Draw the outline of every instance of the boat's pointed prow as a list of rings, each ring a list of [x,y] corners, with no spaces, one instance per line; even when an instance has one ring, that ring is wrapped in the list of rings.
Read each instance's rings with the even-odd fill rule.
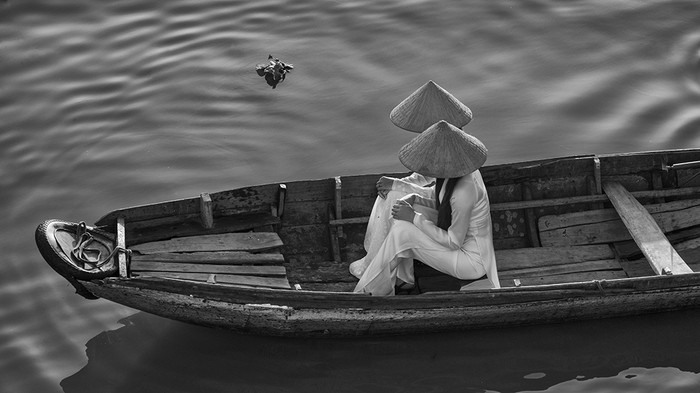
[[[35,238],[38,249],[48,264],[71,283],[76,289],[77,293],[84,297],[92,299],[97,298],[84,288],[78,281],[99,279],[115,275],[118,268],[112,259],[114,246],[110,234],[87,226],[83,223],[73,223],[60,220],[51,219],[45,221],[38,226],[35,232]]]

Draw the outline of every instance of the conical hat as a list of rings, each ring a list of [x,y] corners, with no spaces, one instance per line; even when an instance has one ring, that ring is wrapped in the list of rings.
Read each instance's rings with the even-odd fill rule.
[[[425,176],[440,178],[451,178],[460,177],[475,171],[483,165],[487,157],[487,149],[480,140],[445,121],[439,121],[414,138],[400,149],[399,159],[404,166],[410,170]]]
[[[405,99],[391,111],[390,116],[391,121],[397,126],[403,129],[414,132],[421,132],[433,124],[440,120],[444,120],[460,128],[468,124],[472,118],[472,113],[470,109],[451,94],[431,80],[422,86]]]

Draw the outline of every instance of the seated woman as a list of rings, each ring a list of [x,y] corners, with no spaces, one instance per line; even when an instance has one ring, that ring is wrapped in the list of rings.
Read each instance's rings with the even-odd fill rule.
[[[486,148],[479,140],[444,121],[439,121],[404,146],[399,153],[399,159],[407,168],[424,176],[437,178],[433,198],[414,194],[410,194],[398,200],[392,207],[392,218],[387,235],[368,264],[355,288],[355,292],[362,292],[374,295],[394,295],[397,279],[409,284],[414,284],[413,259],[417,259],[441,272],[466,280],[478,279],[486,275],[490,288],[500,288],[492,239],[489,202],[484,183],[478,168],[486,161]],[[432,211],[438,213],[426,218],[424,211]]]

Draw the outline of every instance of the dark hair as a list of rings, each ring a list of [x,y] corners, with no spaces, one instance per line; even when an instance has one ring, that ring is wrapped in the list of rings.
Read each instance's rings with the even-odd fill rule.
[[[436,181],[436,202],[438,213],[437,227],[447,231],[451,224],[452,218],[452,210],[450,200],[456,184],[459,178],[447,178],[449,179],[438,178]],[[446,186],[445,194],[441,201],[444,203],[440,203],[439,196],[443,186]]]

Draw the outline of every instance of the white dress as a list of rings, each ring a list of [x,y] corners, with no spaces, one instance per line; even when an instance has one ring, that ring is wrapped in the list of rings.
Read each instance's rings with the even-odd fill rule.
[[[367,253],[366,256],[350,264],[349,270],[355,277],[360,278],[371,261],[374,257],[388,235],[393,219],[391,213],[392,208],[396,201],[401,198],[411,194],[416,194],[427,199],[434,199],[434,190],[435,179],[418,174],[414,172],[409,176],[399,179],[394,179],[391,192],[387,193],[386,198],[377,197],[373,206],[370,216],[364,240],[364,248]],[[437,216],[433,209],[428,208],[423,212],[435,221]]]
[[[461,279],[477,279],[486,274],[490,288],[500,288],[492,239],[490,211],[488,196],[480,172],[476,171],[459,179],[455,187],[449,202],[452,208],[452,222],[447,231],[437,227],[435,217],[428,217],[422,212],[417,212],[412,223],[400,220],[389,219],[390,228],[386,237],[364,271],[354,291],[376,295],[393,295],[397,278],[409,283],[413,283],[413,258],[418,259],[439,271]],[[434,208],[434,199],[429,199],[418,197],[414,206],[421,205]]]

